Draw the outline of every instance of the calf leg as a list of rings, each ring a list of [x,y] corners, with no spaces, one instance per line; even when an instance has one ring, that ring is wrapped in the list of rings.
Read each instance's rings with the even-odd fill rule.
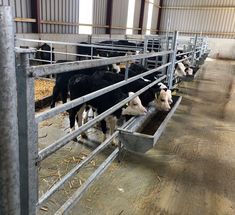
[[[69,116],[70,126],[70,130],[71,132],[75,130],[75,125],[76,111],[74,109],[70,109],[72,110],[69,110]]]
[[[107,127],[106,122],[105,120],[101,120],[101,122],[100,123],[103,134],[106,136],[107,131]]]
[[[56,86],[54,86],[53,91],[52,97],[51,108],[54,108],[55,106],[56,100],[58,97],[60,91],[58,87]]]
[[[63,104],[67,102],[68,90],[67,89],[63,89],[61,93],[61,97]]]
[[[86,107],[85,103],[79,110],[76,115],[76,119],[78,127],[82,126],[82,125],[86,123],[84,123],[83,114],[84,110],[85,112]],[[84,132],[82,134],[81,132],[81,136],[84,138],[87,138],[87,136],[85,132]]]
[[[106,137],[106,139],[110,137],[114,132],[117,127],[117,119],[116,117],[111,115],[111,116],[106,117],[105,122],[106,120],[106,124],[108,128],[107,131],[108,131]],[[115,137],[113,140],[114,145],[117,145],[118,143],[118,141]]]

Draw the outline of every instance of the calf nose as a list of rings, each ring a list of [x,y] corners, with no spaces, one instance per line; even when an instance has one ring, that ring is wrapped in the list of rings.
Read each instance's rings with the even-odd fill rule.
[[[167,111],[170,111],[171,107],[167,107]]]
[[[144,115],[148,114],[147,113],[146,107],[145,109],[143,106],[143,110],[142,110]]]

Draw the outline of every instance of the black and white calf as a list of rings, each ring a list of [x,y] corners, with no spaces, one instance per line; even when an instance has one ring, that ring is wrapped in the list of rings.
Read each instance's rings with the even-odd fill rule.
[[[108,86],[113,83],[104,79],[99,74],[95,74],[91,76],[78,74],[80,75],[73,76],[70,80],[69,83],[70,98],[72,100],[93,92]],[[129,96],[128,93],[124,93],[121,89],[117,89],[112,91],[93,99],[85,104],[90,105],[96,109],[98,114],[102,113],[116,104]],[[101,129],[104,134],[112,134],[116,126],[117,117],[118,119],[122,114],[122,112],[125,113],[125,109],[119,109],[112,114],[112,117],[108,117],[104,120],[101,121]],[[85,109],[85,105],[80,105],[69,110],[70,127],[72,131],[75,127],[75,119],[76,119],[79,127],[82,123],[82,115]],[[128,114],[133,115],[141,115],[146,114],[147,110],[143,107],[138,97],[131,101],[128,105]],[[106,123],[111,124],[109,131],[109,133],[107,128]],[[112,121],[112,123],[109,122]]]
[[[149,103],[153,101],[154,100],[156,100],[155,104],[158,106],[156,106],[159,110],[168,111],[169,111],[170,107],[170,103],[172,102],[171,97],[171,91],[167,89],[167,88],[164,84],[160,83],[159,84],[152,87],[146,91],[139,95],[139,97],[143,105],[143,106],[147,107]],[[143,88],[148,85],[152,81],[144,79],[141,78],[122,87],[120,89],[122,92],[127,94],[129,92],[135,92]],[[109,72],[104,72],[102,71],[98,73],[99,77],[107,81],[111,84],[114,84],[118,82],[123,81],[125,77],[124,74],[117,74]],[[139,74],[137,74],[131,70],[130,71],[130,77],[132,77]]]

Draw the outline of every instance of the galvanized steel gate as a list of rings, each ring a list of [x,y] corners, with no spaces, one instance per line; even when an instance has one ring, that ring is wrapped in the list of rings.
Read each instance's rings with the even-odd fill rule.
[[[118,130],[109,138],[102,143],[89,155],[56,183],[42,196],[38,197],[38,166],[40,162],[64,146],[70,141],[99,121],[103,119],[135,97],[161,81],[167,78],[168,86],[172,89],[173,74],[175,62],[178,32],[174,34],[171,46],[171,50],[128,56],[68,63],[30,67],[29,64],[29,53],[34,50],[17,49],[14,53],[14,40],[12,16],[9,7],[0,7],[0,27],[6,30],[0,34],[1,53],[0,58],[1,77],[0,82],[1,86],[0,95],[1,118],[0,129],[4,131],[0,138],[1,142],[0,155],[1,162],[0,175],[1,179],[0,188],[5,187],[1,192],[0,199],[0,212],[10,214],[35,215],[37,208],[41,207],[43,203],[60,188],[64,185],[65,182],[78,173],[79,170],[100,152],[109,145],[112,140],[118,135]],[[34,86],[34,79],[37,77],[87,68],[95,67],[122,62],[126,62],[139,59],[143,60],[147,58],[170,55],[170,62],[165,62],[160,66],[132,78],[128,78],[128,68],[126,71],[126,80],[120,82],[66,103],[48,111],[35,115]],[[164,69],[167,68],[167,73],[136,93],[132,96],[125,99],[71,133],[66,135],[39,152],[38,149],[38,123],[90,100],[127,84],[145,76]],[[105,170],[109,165],[117,156],[120,148],[116,148],[111,154],[90,176],[61,207],[55,214],[65,214],[75,204],[79,201],[83,194],[89,187]],[[195,45],[192,51],[186,52],[191,54],[193,61],[197,50]],[[14,71],[15,67],[14,62],[14,56],[16,53],[16,77]],[[18,128],[17,125],[17,118],[16,113],[18,113]],[[17,89],[16,87],[15,78],[17,82]],[[18,98],[18,105],[15,104]],[[5,98],[4,102],[1,98]],[[194,43],[197,44],[197,39]],[[4,198],[7,197],[8,201]]]

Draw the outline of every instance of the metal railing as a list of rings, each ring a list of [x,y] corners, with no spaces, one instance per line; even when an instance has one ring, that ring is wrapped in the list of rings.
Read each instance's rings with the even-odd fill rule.
[[[167,78],[168,86],[172,87],[173,76],[177,46],[178,32],[175,32],[172,38],[171,50],[127,56],[104,59],[97,59],[39,66],[29,66],[29,54],[35,50],[31,49],[16,49],[17,88],[14,83],[8,86],[8,82],[2,83],[6,79],[1,79],[1,87],[4,88],[0,92],[8,92],[9,86],[14,90],[13,95],[17,89],[18,108],[18,130],[15,122],[17,120],[16,115],[12,116],[12,108],[16,108],[16,104],[11,103],[6,100],[0,100],[1,107],[5,107],[4,117],[1,118],[1,125],[2,130],[7,131],[4,137],[1,141],[6,141],[9,145],[3,145],[9,148],[15,162],[11,167],[8,159],[9,153],[3,156],[3,163],[9,172],[9,177],[13,177],[16,182],[13,187],[13,192],[8,193],[6,188],[0,198],[3,199],[0,206],[0,210],[17,210],[17,214],[28,215],[35,215],[38,208],[44,203],[86,164],[99,153],[107,147],[118,134],[118,130],[109,138],[108,138],[80,163],[68,172],[61,180],[56,183],[42,196],[38,197],[38,167],[39,163],[67,144],[67,143],[92,126],[117,110],[134,98],[160,82]],[[34,79],[41,76],[55,74],[88,68],[101,66],[121,62],[127,62],[131,60],[144,59],[160,56],[166,56],[170,55],[170,61],[158,67],[128,79],[128,68],[125,74],[126,79],[122,81],[74,100],[50,110],[35,115],[34,86]],[[66,135],[48,146],[44,149],[38,152],[38,123],[90,100],[104,94],[130,83],[140,78],[156,72],[168,67],[167,73],[153,82],[136,92],[131,96],[123,100],[77,129],[71,133]],[[111,154],[91,175],[59,209],[55,214],[65,214],[81,198],[84,193],[91,185],[105,170],[118,155],[119,149],[117,147]],[[0,44],[7,43],[7,47],[4,46],[3,53],[7,55],[0,59],[0,68],[3,68],[4,75],[12,75],[11,81],[15,78],[13,58],[14,52],[6,54],[8,46],[14,48],[14,43],[12,39],[13,25],[11,19],[6,19],[3,24],[0,19],[0,27],[3,27],[6,37],[0,36]],[[4,17],[11,17],[9,13],[10,7],[0,7],[0,13],[4,13]],[[12,198],[12,202],[6,202],[3,197],[13,194],[17,193]],[[19,133],[19,143],[20,147],[19,154],[19,161],[18,163],[17,150],[18,150],[17,129]],[[20,198],[19,195],[18,165],[20,165]],[[13,184],[4,181],[5,185],[10,189]],[[193,51],[186,54],[193,53],[193,57],[197,51],[196,44]],[[11,102],[16,102],[16,95],[11,97]],[[10,119],[14,124],[6,127]],[[0,176],[3,175],[1,162]],[[8,208],[1,204],[6,203]],[[127,125],[132,119],[122,126]],[[13,71],[8,74],[8,70]]]
[[[49,64],[53,64],[57,61],[53,61],[53,54],[65,56],[66,60],[70,57],[85,57],[89,59],[102,59],[107,57],[103,57],[94,55],[94,49],[102,49],[105,53],[105,51],[112,52],[126,53],[128,51],[139,51],[143,49],[137,45],[136,46],[136,47],[131,46],[129,47],[122,45],[105,44],[89,44],[73,43],[56,41],[44,40],[28,39],[20,38],[16,38],[17,42],[22,44],[35,43],[35,46],[39,46],[39,44],[43,44],[45,43],[49,45],[50,47],[50,51],[42,50],[37,50],[37,52],[48,53],[50,53],[50,60],[43,60],[38,58],[37,59],[35,55],[33,59],[31,56],[30,60],[35,61],[41,62],[45,62]],[[70,47],[86,47],[91,49],[89,54],[81,54],[70,52],[67,51],[69,46]],[[52,50],[52,47],[56,45],[57,46],[65,46],[65,48],[66,52],[60,51]]]
[[[24,89],[28,93],[26,97],[22,95],[18,95],[19,99],[23,101],[21,106],[19,108],[26,110],[27,114],[21,122],[27,129],[28,136],[23,141],[29,146],[28,151],[28,156],[31,158],[21,164],[23,165],[32,167],[24,177],[28,187],[30,187],[30,193],[28,193],[30,201],[35,208],[38,208],[71,177],[78,172],[78,171],[86,162],[79,164],[77,168],[70,171],[63,181],[60,181],[44,195],[38,199],[37,192],[37,166],[41,161],[49,156],[65,145],[70,141],[102,119],[109,115],[135,97],[166,78],[166,75],[158,79],[137,92],[132,96],[125,99],[87,123],[71,133],[66,135],[46,148],[38,152],[37,145],[37,131],[38,123],[85,102],[132,82],[140,78],[158,71],[163,68],[172,64],[170,62],[166,64],[137,76],[133,77],[92,93],[59,106],[55,108],[35,116],[34,102],[34,98],[33,94],[34,90],[33,82],[34,78],[42,76],[77,70],[111,64],[119,62],[126,62],[131,60],[148,58],[151,57],[170,54],[172,51],[143,54],[129,56],[117,57],[106,59],[90,60],[78,62],[71,62],[67,63],[37,66],[33,66],[29,67],[29,62],[27,50],[23,50],[23,53],[19,53],[18,75],[23,82],[19,82],[20,86],[19,92]],[[102,166],[87,180],[87,186],[83,185],[83,188],[78,188],[84,192],[94,179],[94,178],[103,172],[104,168]],[[118,150],[115,150],[112,155],[108,158],[103,165],[107,166],[116,156]],[[66,203],[66,206],[62,206],[56,213],[60,214],[68,209],[72,203],[71,201],[70,204]],[[113,138],[111,138],[102,145],[106,146],[111,142]],[[77,191],[74,201],[77,201],[80,196]],[[35,211],[31,210],[28,214],[35,214]]]

